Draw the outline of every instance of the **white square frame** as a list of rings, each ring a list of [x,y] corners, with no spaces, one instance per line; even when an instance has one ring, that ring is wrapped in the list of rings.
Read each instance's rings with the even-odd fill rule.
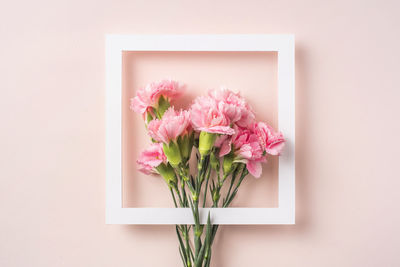
[[[106,224],[194,224],[190,208],[122,208],[122,148],[121,131],[122,71],[122,51],[266,51],[273,51],[278,52],[278,118],[279,130],[283,132],[287,141],[284,152],[279,159],[279,203],[277,208],[207,208],[201,209],[201,223],[205,224],[209,210],[213,224],[295,224],[295,85],[294,56],[294,35],[263,35],[106,35]]]

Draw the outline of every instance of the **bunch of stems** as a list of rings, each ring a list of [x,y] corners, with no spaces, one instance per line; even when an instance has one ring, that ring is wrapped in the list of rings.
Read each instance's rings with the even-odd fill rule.
[[[212,250],[211,250],[219,225],[212,224],[209,212],[206,225],[200,223],[200,207],[206,207],[207,195],[210,195],[212,202],[212,208],[220,207],[224,208],[228,207],[237,194],[240,185],[248,173],[245,164],[241,163],[233,163],[231,170],[227,173],[221,172],[219,165],[213,167],[210,161],[210,155],[200,156],[198,154],[197,175],[191,175],[189,169],[189,162],[183,162],[174,168],[177,176],[177,182],[169,185],[175,207],[190,208],[192,212],[194,221],[194,225],[176,225],[176,231],[179,243],[179,251],[184,267],[206,267],[210,266]],[[225,184],[227,190],[221,202],[221,190]],[[215,151],[210,152],[215,154]]]

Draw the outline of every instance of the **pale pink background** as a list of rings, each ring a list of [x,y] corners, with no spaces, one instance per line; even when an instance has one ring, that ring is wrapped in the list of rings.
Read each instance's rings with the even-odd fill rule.
[[[33,1],[2,2],[0,10],[0,109],[2,128],[0,132],[1,147],[0,226],[0,266],[171,266],[181,266],[173,226],[120,226],[104,224],[105,181],[104,122],[104,33],[161,33],[165,34],[188,33],[296,33],[297,173],[297,224],[293,226],[223,226],[215,245],[214,267],[269,266],[372,266],[399,266],[400,180],[398,151],[400,147],[399,106],[400,19],[398,15],[399,5],[397,1],[342,1],[289,0],[277,1],[175,1],[57,1],[39,0]]]

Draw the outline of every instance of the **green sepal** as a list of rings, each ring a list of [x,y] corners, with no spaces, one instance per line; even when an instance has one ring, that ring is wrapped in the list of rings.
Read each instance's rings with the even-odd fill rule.
[[[179,147],[175,142],[170,142],[168,145],[164,143],[163,146],[163,150],[170,164],[174,167],[178,166],[182,161],[182,159]]]
[[[163,118],[162,117],[166,110],[170,107],[170,103],[169,103],[168,99],[164,98],[164,96],[160,96],[159,100],[158,101],[158,106],[157,113],[159,118]]]
[[[169,186],[171,186],[176,185],[177,181],[176,175],[171,165],[167,163],[168,164],[161,163],[160,165],[156,167],[157,170],[161,176],[162,176]]]
[[[223,166],[224,176],[226,176],[230,174],[232,172],[233,168],[232,168],[234,161],[235,156],[234,153],[233,149],[232,147],[230,153],[224,156],[223,162]]]
[[[146,120],[148,125],[149,122],[150,123],[153,119],[153,117],[150,112],[147,112],[146,116],[147,116]]]
[[[213,148],[217,135],[217,134],[206,132],[202,131],[200,134],[199,141],[199,150],[200,154],[202,157],[210,154],[212,148]]]
[[[213,196],[213,201],[214,203],[218,203],[219,199],[220,199],[220,195],[219,190],[215,190],[214,189],[213,194],[212,198]]]
[[[185,162],[190,158],[193,145],[194,141],[194,132],[190,133],[192,134],[187,134],[183,136],[179,136],[177,142],[179,146],[182,158]]]
[[[217,171],[220,169],[220,163],[219,159],[216,155],[218,151],[215,151],[211,153],[210,158],[210,164],[212,168],[213,169]]]

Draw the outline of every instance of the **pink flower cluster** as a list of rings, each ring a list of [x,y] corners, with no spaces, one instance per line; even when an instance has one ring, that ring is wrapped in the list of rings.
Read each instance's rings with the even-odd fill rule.
[[[220,157],[229,154],[233,146],[235,157],[235,161],[246,163],[247,168],[252,175],[256,177],[260,177],[262,170],[261,163],[266,161],[266,154],[278,155],[282,149],[284,144],[284,140],[281,133],[276,133],[271,127],[264,123],[255,121],[255,115],[251,108],[242,96],[227,89],[209,91],[207,96],[198,97],[191,107],[192,124],[195,130],[221,134],[217,140],[215,145],[220,148]]]
[[[260,177],[262,172],[261,163],[266,162],[267,155],[279,155],[283,148],[285,142],[282,133],[274,131],[272,127],[263,122],[257,122],[253,110],[242,96],[227,89],[212,90],[205,96],[197,97],[192,104],[189,111],[183,110],[176,111],[173,107],[168,108],[160,119],[152,119],[147,126],[148,133],[154,141],[158,142],[151,145],[149,149],[142,152],[138,161],[141,172],[152,173],[159,164],[168,162],[164,153],[162,143],[169,145],[172,142],[176,143],[178,137],[197,132],[205,132],[217,135],[214,146],[219,148],[219,157],[223,157],[233,152],[235,162],[245,163],[249,172],[255,177]],[[183,89],[176,81],[164,80],[157,83],[152,83],[138,91],[136,97],[132,99],[132,109],[144,115],[150,108],[157,108],[158,102],[161,96],[169,101],[181,95]]]
[[[262,168],[261,163],[266,162],[266,157],[267,153],[271,155],[279,155],[284,145],[284,139],[281,133],[277,133],[268,125],[262,122],[252,124],[249,128],[236,127],[236,133],[230,138],[225,138],[223,137],[219,140],[217,145],[220,146],[220,151],[219,156],[221,157],[227,155],[233,150],[236,161],[246,163],[247,169],[254,177],[259,178],[262,172]]]
[[[137,95],[131,99],[131,109],[138,113],[143,114],[147,112],[152,108],[157,108],[160,96],[162,96],[169,101],[173,100],[177,98],[182,95],[184,87],[177,82],[173,80],[162,80],[160,81],[151,83],[142,88],[137,91]]]

